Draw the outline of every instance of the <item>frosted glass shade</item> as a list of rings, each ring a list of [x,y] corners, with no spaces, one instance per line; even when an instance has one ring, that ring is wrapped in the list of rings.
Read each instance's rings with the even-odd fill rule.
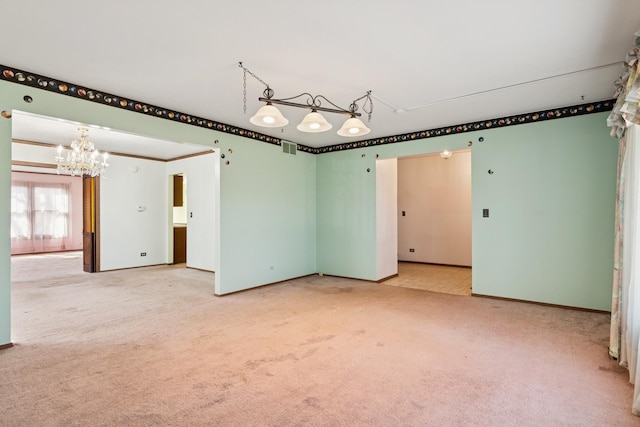
[[[286,126],[289,122],[281,113],[277,108],[270,104],[267,104],[259,109],[257,113],[250,118],[250,122],[255,125],[263,127],[281,127]]]
[[[355,117],[352,117],[345,121],[345,122],[341,128],[337,133],[341,136],[350,137],[355,137],[365,135],[369,133],[370,129],[365,126],[363,122],[359,119]]]
[[[312,133],[322,132],[330,130],[333,126],[320,114],[314,111],[306,115],[300,124],[298,124],[297,129],[303,132]]]
[[[453,154],[452,152],[448,150],[444,150],[444,151],[440,153],[440,155],[444,160],[449,159],[452,155]]]

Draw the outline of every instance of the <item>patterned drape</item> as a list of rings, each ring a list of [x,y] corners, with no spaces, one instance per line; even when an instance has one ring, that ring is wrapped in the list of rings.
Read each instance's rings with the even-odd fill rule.
[[[640,123],[640,79],[638,79],[640,71],[640,30],[634,33],[635,39],[634,47],[628,53],[625,60],[625,70],[623,74],[615,83],[615,91],[614,96],[617,100],[612,111],[607,120],[608,127],[611,127],[611,136],[619,139],[623,138],[626,130],[630,125]]]
[[[622,301],[620,297],[621,285],[621,267],[623,251],[623,234],[622,213],[624,209],[624,183],[623,164],[626,151],[626,136],[620,140],[617,173],[617,187],[615,211],[615,232],[614,255],[613,288],[612,300],[611,323],[609,353],[610,357],[614,358],[619,360],[621,335],[620,318],[620,305]]]
[[[640,416],[640,385],[638,367],[638,337],[640,337],[640,326],[636,320],[640,312],[640,307],[635,296],[640,290],[635,288],[637,271],[629,261],[638,259],[635,250],[640,250],[635,243],[637,239],[637,213],[635,207],[640,191],[638,187],[639,157],[636,152],[640,137],[636,132],[628,132],[629,128],[640,123],[640,30],[634,33],[635,43],[625,59],[625,72],[615,83],[617,101],[606,122],[611,129],[611,136],[620,139],[617,175],[617,193],[615,211],[615,238],[611,327],[609,352],[610,356],[618,359],[621,365],[630,369],[630,382],[635,385],[632,412]],[[632,203],[625,206],[625,197]]]

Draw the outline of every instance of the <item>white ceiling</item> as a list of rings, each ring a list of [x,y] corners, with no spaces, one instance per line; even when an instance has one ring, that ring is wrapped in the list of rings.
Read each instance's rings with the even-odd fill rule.
[[[34,148],[24,147],[24,141],[28,144],[34,142],[54,145],[49,150],[52,154],[45,159],[52,163],[56,145],[69,146],[73,138],[78,139],[81,133],[78,129],[84,126],[87,130],[88,139],[93,142],[97,150],[101,152],[107,151],[112,155],[120,153],[160,160],[169,160],[188,155],[209,151],[209,148],[198,145],[162,140],[120,131],[91,124],[75,122],[63,119],[47,117],[14,110],[12,114],[12,121],[13,157],[20,159],[22,153]]]
[[[323,134],[305,134],[294,128],[308,110],[282,106],[281,110],[291,123],[283,129],[264,129],[250,124],[248,119],[259,108],[264,85],[247,76],[247,112],[243,114],[243,75],[239,61],[270,85],[279,99],[305,92],[323,95],[343,108],[370,89],[375,101],[370,134],[358,139],[369,139],[510,115],[609,99],[613,96],[613,82],[622,72],[622,62],[640,25],[640,2],[634,0],[541,0],[530,2],[508,0],[408,1],[367,0],[308,2],[296,0],[265,1],[251,0],[226,2],[149,0],[96,2],[69,0],[61,2],[29,1],[11,2],[3,6],[0,21],[5,37],[0,38],[0,64],[170,109],[315,147],[352,141],[335,134],[345,116],[325,114],[335,129]]]

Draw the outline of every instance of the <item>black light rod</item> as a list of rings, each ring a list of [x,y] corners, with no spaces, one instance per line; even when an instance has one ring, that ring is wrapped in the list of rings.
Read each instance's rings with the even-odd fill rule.
[[[319,111],[334,113],[343,114],[356,117],[360,117],[361,113],[354,112],[354,113],[346,110],[342,110],[334,109],[318,106],[309,105],[305,104],[301,104],[288,101],[285,101],[261,97],[257,99],[262,102],[296,107]]]

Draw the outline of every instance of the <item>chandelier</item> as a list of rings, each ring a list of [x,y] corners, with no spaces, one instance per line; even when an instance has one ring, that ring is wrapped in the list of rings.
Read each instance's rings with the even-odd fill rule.
[[[371,130],[359,118],[362,114],[358,112],[358,102],[363,101],[362,109],[368,116],[368,121],[370,121],[373,108],[370,90],[352,102],[348,109],[341,108],[322,95],[312,95],[306,92],[290,98],[277,99],[273,97],[275,93],[271,87],[239,62],[239,67],[243,69],[244,75],[244,110],[246,114],[246,77],[247,73],[263,84],[266,88],[263,93],[263,97],[259,97],[258,100],[265,103],[250,120],[252,124],[263,127],[273,128],[286,126],[289,122],[273,104],[302,108],[311,110],[296,127],[300,132],[315,133],[329,131],[333,126],[318,111],[348,115],[349,117],[337,132],[338,135],[348,137],[356,137],[368,134]],[[333,107],[322,106],[323,101]],[[304,102],[293,102],[301,98]]]
[[[74,176],[78,176],[85,175],[93,177],[104,175],[106,168],[110,165],[107,163],[108,153],[99,153],[95,148],[93,142],[89,141],[87,135],[88,129],[83,127],[77,128],[81,133],[80,139],[73,139],[70,146],[71,150],[65,153],[63,145],[58,146],[55,158],[57,165],[57,172]],[[102,156],[101,161],[98,156]]]

